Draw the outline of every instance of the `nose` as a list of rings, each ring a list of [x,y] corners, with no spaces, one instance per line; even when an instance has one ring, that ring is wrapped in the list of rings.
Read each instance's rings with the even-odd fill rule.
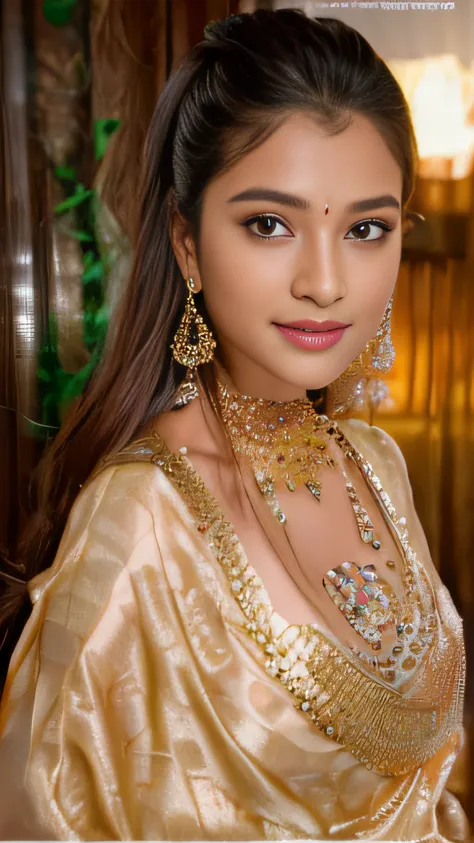
[[[347,291],[342,262],[339,258],[336,244],[332,239],[327,231],[318,231],[302,244],[294,272],[292,286],[292,294],[299,299],[311,299],[322,309],[327,308],[344,297]]]

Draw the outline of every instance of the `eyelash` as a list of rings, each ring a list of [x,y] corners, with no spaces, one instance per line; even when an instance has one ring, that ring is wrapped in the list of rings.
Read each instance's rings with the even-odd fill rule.
[[[385,239],[387,234],[393,230],[393,227],[387,223],[379,219],[370,218],[359,221],[349,229],[349,232],[358,226],[366,223],[375,225],[381,229],[383,233],[380,237],[365,241],[363,239],[349,238],[356,242],[379,242]],[[270,219],[275,221],[286,227],[284,223],[279,218],[274,215],[268,214],[260,214],[254,216],[241,224],[250,230],[250,225],[263,219]],[[250,232],[252,236],[254,236],[266,241],[279,239],[279,236],[268,236],[257,234],[254,232]]]

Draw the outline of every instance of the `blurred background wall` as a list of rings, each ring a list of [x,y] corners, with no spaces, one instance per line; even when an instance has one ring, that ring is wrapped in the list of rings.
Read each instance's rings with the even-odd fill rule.
[[[312,15],[337,16],[361,31],[389,64],[402,85],[412,109],[421,157],[420,174],[411,207],[426,218],[406,238],[394,306],[393,332],[398,361],[387,379],[391,393],[372,420],[395,437],[406,457],[416,503],[437,566],[464,619],[469,661],[467,716],[470,756],[474,758],[473,691],[474,623],[474,317],[474,3],[458,0],[451,10],[385,10],[378,1],[325,3],[309,0],[66,0],[0,0],[0,90],[1,96],[0,175],[0,551],[14,559],[18,533],[29,511],[28,481],[46,443],[54,436],[65,409],[80,391],[100,352],[108,317],[125,279],[130,257],[127,242],[145,133],[156,100],[165,80],[193,44],[202,39],[205,23],[239,11],[296,6]],[[474,790],[467,765],[467,752],[451,784],[473,817]],[[9,648],[2,650],[5,669]]]

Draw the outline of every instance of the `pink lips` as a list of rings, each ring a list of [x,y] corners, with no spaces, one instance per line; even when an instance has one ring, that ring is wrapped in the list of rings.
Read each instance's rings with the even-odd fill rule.
[[[334,321],[329,321],[318,322],[311,320],[300,320],[282,325],[275,323],[276,327],[287,340],[298,347],[309,350],[319,351],[324,350],[333,346],[339,342],[349,325]]]

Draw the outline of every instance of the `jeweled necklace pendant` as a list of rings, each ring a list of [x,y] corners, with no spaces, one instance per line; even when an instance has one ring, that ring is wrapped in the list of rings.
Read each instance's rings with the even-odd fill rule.
[[[357,525],[361,539],[366,544],[371,544],[374,549],[379,550],[381,546],[380,541],[376,538],[375,533],[374,526],[366,510],[361,503],[358,497],[354,486],[348,477],[344,469],[340,467],[344,476],[346,484],[346,490],[356,519]]]
[[[303,483],[318,501],[321,493],[321,482],[316,475],[322,464],[340,468],[361,540],[379,552],[381,544],[368,513],[359,498],[342,461],[332,459],[327,452],[328,442],[333,441],[343,455],[358,467],[370,488],[380,493],[382,505],[391,519],[394,511],[377,478],[372,476],[371,466],[363,460],[336,424],[324,415],[318,415],[310,401],[303,399],[286,403],[232,394],[219,383],[219,400],[223,419],[234,449],[248,457],[261,492],[282,525],[287,521],[275,495],[275,481],[282,478],[290,492]],[[353,648],[356,655],[389,682],[396,682],[399,670],[412,670],[418,656],[425,646],[422,640],[410,640],[415,634],[410,621],[410,614],[402,606],[393,587],[373,565],[360,566],[355,562],[346,561],[331,568],[321,580],[327,594],[354,629],[371,647],[373,654]],[[384,632],[396,631],[397,639],[389,654],[380,659]],[[396,563],[388,559],[386,568],[394,568]]]
[[[344,438],[337,426],[324,415],[317,414],[310,400],[305,398],[287,402],[274,402],[260,398],[256,399],[240,394],[231,394],[219,381],[218,388],[222,417],[230,436],[234,450],[249,458],[259,489],[282,525],[287,521],[275,493],[276,481],[283,480],[287,488],[293,492],[300,485],[305,485],[316,500],[320,501],[322,486],[317,474],[322,465],[334,468],[337,463],[326,453],[328,441],[332,438],[340,448]],[[373,524],[367,512],[359,500],[355,489],[342,465],[340,467],[346,483],[346,488],[363,543],[371,543],[374,549],[380,549],[380,542],[375,536]]]
[[[306,485],[318,500],[321,493],[321,484],[317,476],[320,466],[336,467],[334,461],[326,452],[329,437],[327,433],[329,422],[325,416],[318,416],[310,400],[305,398],[287,402],[274,402],[264,399],[229,393],[226,387],[219,383],[219,400],[223,419],[230,436],[234,450],[244,455],[249,459],[260,490],[281,523],[287,521],[274,492],[277,480],[283,481],[289,491],[293,492],[298,486]]]
[[[356,631],[376,651],[381,650],[382,633],[391,626],[396,627],[401,612],[399,602],[392,587],[376,571],[373,565],[360,566],[356,563],[347,561],[329,571],[323,578],[323,583],[328,594]]]

